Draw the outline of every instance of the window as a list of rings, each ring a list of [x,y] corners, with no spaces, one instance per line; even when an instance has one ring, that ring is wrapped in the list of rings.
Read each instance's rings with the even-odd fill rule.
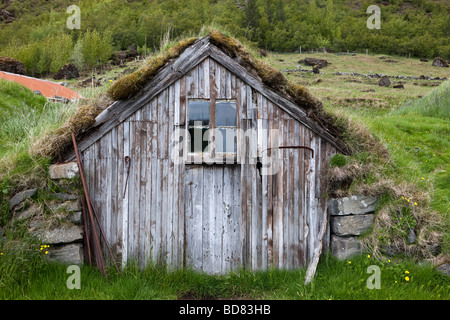
[[[216,114],[215,121],[216,136],[215,143],[215,147],[216,153],[236,153],[236,101],[216,101],[216,106],[215,110]]]
[[[213,105],[209,100],[193,100],[189,100],[188,111],[188,130],[189,134],[188,145],[188,149],[191,155],[205,154],[211,157],[216,157],[220,154],[223,155],[236,154],[237,150],[236,135],[236,101],[230,100],[216,100]],[[214,117],[210,116],[214,113]]]
[[[209,141],[210,115],[210,102],[202,100],[190,100],[189,103],[188,126],[189,136],[190,136],[189,143],[189,152],[194,153],[200,153],[207,152]]]

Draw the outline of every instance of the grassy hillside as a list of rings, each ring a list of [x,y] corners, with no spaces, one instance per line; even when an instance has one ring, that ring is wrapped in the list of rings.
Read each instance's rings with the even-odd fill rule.
[[[17,83],[0,79],[0,157],[14,144],[21,141],[23,139],[29,134],[28,129],[36,125],[35,121],[42,113],[45,108],[47,101],[45,97],[36,95],[29,89]],[[18,124],[25,120],[29,123],[28,127]]]

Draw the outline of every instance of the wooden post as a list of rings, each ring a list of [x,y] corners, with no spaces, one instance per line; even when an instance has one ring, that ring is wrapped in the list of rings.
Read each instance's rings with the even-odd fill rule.
[[[328,220],[327,217],[327,211],[328,207],[326,207],[324,217],[325,217],[323,226],[321,234],[317,237],[314,249],[313,259],[308,267],[305,277],[305,285],[311,282],[311,281],[314,276],[320,256],[322,249],[322,242],[325,232]]]

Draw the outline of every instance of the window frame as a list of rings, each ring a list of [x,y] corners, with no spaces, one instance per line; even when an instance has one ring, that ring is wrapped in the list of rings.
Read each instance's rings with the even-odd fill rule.
[[[190,129],[197,127],[205,128],[207,126],[190,126],[189,121],[190,101],[202,101],[209,102],[209,129],[207,151],[197,152],[191,152],[191,137],[189,136],[186,140],[185,150],[187,150],[185,159],[185,163],[190,164],[212,163],[227,164],[238,164],[238,158],[239,147],[238,126],[239,117],[238,110],[238,103],[237,99],[222,99],[200,98],[187,98],[186,122],[187,126],[186,131],[187,135],[191,135],[190,134]],[[217,105],[224,102],[229,102],[234,103],[236,112],[234,126],[216,126],[216,109]],[[231,152],[216,152],[215,133],[217,129],[235,129],[234,140],[234,149],[237,151]]]

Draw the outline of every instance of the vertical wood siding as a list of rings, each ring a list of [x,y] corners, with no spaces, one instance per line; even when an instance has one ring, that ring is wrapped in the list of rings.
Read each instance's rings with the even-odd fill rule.
[[[286,113],[276,105],[211,58],[206,58],[183,77],[164,90],[156,97],[84,151],[83,158],[90,195],[110,245],[123,263],[134,259],[142,267],[150,263],[164,265],[171,269],[186,267],[209,273],[223,273],[243,267],[254,270],[263,270],[271,267],[289,269],[304,266],[310,261],[323,218],[326,202],[325,194],[327,186],[326,171],[328,161],[336,152],[335,148]],[[174,144],[171,140],[173,131],[177,128],[186,129],[187,101],[191,98],[210,99],[236,99],[238,130],[254,129],[258,136],[238,136],[238,152],[245,148],[245,154],[238,165],[207,165],[175,164],[171,157]],[[278,156],[278,172],[274,175],[264,175],[256,160],[257,156]],[[276,145],[283,146],[294,145],[314,148],[314,159],[309,149],[268,149]],[[329,246],[329,227],[323,242],[325,251]],[[278,129],[278,137],[268,135],[268,129]],[[127,155],[130,159],[130,169],[128,178],[126,160]],[[254,150],[248,150],[251,144],[258,147]]]

